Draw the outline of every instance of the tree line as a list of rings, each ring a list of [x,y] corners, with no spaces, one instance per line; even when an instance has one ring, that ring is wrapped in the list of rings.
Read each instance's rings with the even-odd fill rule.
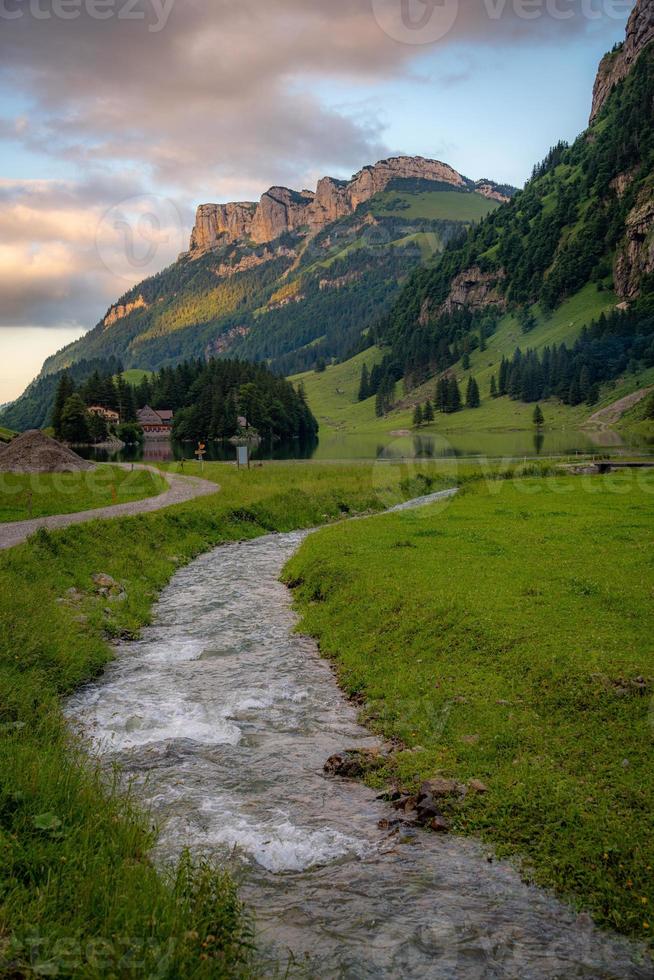
[[[491,397],[505,396],[528,403],[541,401],[551,397],[558,397],[564,404],[576,406],[585,402],[591,406],[598,402],[601,385],[614,379],[626,371],[654,367],[654,311],[637,309],[630,311],[615,311],[602,315],[588,327],[583,329],[579,338],[571,348],[564,344],[544,348],[542,352],[517,348],[511,358],[503,358],[498,375],[491,378]]]

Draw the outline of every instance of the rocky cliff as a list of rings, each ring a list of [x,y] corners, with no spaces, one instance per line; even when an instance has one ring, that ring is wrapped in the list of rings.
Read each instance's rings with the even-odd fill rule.
[[[626,220],[626,234],[625,239],[616,257],[614,268],[614,277],[616,292],[622,299],[631,300],[640,294],[644,276],[654,274],[654,201],[651,196],[651,189],[647,189],[641,196],[636,206],[629,214]]]
[[[334,221],[353,213],[359,206],[385,190],[395,180],[424,181],[440,185],[445,184],[462,191],[476,191],[486,197],[501,202],[509,200],[508,189],[486,180],[474,184],[445,163],[420,157],[395,157],[364,168],[348,182],[326,177],[320,180],[315,193],[307,190],[296,192],[283,187],[273,187],[263,195],[259,203],[205,204],[199,207],[191,239],[189,255],[197,257],[214,248],[232,243],[250,241],[256,244],[270,243],[288,232],[315,234]]]
[[[605,56],[601,61],[594,87],[592,108],[590,122],[595,120],[615,86],[626,77],[643,49],[654,39],[654,0],[638,0],[628,22],[625,40],[620,47]]]
[[[483,272],[477,265],[461,272],[452,280],[449,293],[444,303],[436,306],[429,298],[422,303],[419,322],[421,326],[426,326],[433,319],[444,314],[450,314],[462,309],[478,311],[489,307],[506,308],[506,300],[499,288],[506,275],[502,269],[487,273]]]

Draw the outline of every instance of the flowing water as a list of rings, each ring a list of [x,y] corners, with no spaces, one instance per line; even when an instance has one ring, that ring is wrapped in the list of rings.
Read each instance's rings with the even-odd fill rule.
[[[172,861],[186,845],[197,854],[210,855],[235,870],[243,898],[256,914],[259,947],[270,958],[263,975],[274,975],[273,962],[291,963],[291,974],[319,978],[520,978],[646,978],[654,974],[627,942],[595,930],[589,921],[542,891],[523,884],[511,866],[493,860],[478,842],[413,830],[383,830],[379,823],[396,814],[370,790],[357,783],[327,778],[322,771],[326,758],[347,747],[372,747],[377,741],[357,723],[355,708],[343,697],[313,641],[293,632],[296,621],[288,592],[278,579],[282,568],[306,535],[304,531],[218,547],[178,573],[160,598],[153,623],[138,641],[121,645],[103,680],[81,691],[69,705],[68,716],[83,729],[109,762],[119,762],[162,828],[156,858]]]

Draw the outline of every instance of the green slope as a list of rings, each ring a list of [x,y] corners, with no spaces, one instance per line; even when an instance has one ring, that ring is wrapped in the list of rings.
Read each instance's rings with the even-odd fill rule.
[[[610,309],[612,289],[630,304],[627,330],[614,318],[599,327],[588,342],[588,348],[557,374],[557,389],[579,383],[582,370],[594,372],[590,385],[616,378],[634,358],[644,370],[654,365],[653,328],[650,312],[654,305],[654,277],[651,273],[651,204],[654,194],[654,128],[650,108],[654,97],[654,45],[641,53],[625,80],[615,87],[596,122],[570,146],[562,143],[553,148],[526,186],[504,207],[497,210],[469,231],[464,241],[446,252],[440,260],[417,270],[406,284],[387,322],[373,333],[376,341],[390,348],[394,361],[412,383],[455,366],[466,344],[473,350],[483,327],[489,335],[499,311],[525,312],[535,303],[541,311],[555,314],[550,322],[540,314],[538,327],[520,345],[537,349],[576,339],[565,317],[558,316],[562,303],[577,301],[582,313]],[[503,323],[499,342],[504,354],[510,354],[510,327]],[[487,362],[476,363],[483,383],[491,376]],[[589,293],[597,286],[607,291],[594,299]],[[515,345],[520,341],[519,330],[513,329]]]
[[[473,222],[478,221],[496,209],[498,204],[478,193],[461,193],[456,191],[424,192],[415,194],[399,193],[388,191],[378,195],[373,200],[372,213],[381,216],[401,214],[410,218],[427,218]]]
[[[434,426],[422,428],[421,432],[466,432],[523,429],[532,429],[533,406],[503,398],[489,399],[490,377],[497,373],[501,358],[511,356],[516,347],[540,349],[548,345],[564,343],[572,345],[583,328],[601,313],[615,306],[616,298],[611,292],[598,292],[595,286],[588,286],[564,303],[548,318],[538,311],[538,326],[525,337],[513,315],[507,315],[501,320],[496,333],[488,339],[488,350],[472,352],[470,371],[459,369],[455,372],[464,389],[470,373],[476,377],[481,387],[482,407],[475,410],[464,410],[453,415],[437,417]],[[384,351],[376,346],[344,363],[328,367],[325,372],[299,375],[292,380],[303,382],[312,410],[320,422],[323,438],[330,432],[357,434],[387,434],[393,431],[412,428],[413,404],[434,398],[435,380],[430,380],[413,390],[405,399],[398,384],[396,397],[403,405],[382,418],[376,418],[374,397],[362,402],[357,401],[361,372],[364,363],[370,368],[381,361]],[[599,404],[592,409],[585,405],[572,408],[552,398],[544,406],[547,424],[554,428],[577,426],[585,422],[592,412],[626,394],[647,383],[649,372],[642,372],[603,391]]]
[[[154,369],[183,359],[214,353],[271,361],[274,367],[290,374],[294,368],[313,366],[320,357],[342,356],[360,335],[361,327],[389,308],[406,276],[429,254],[439,249],[461,229],[499,206],[468,188],[460,193],[436,182],[413,186],[410,181],[398,181],[398,188],[362,204],[355,213],[331,223],[316,236],[307,240],[304,230],[284,235],[275,242],[257,246],[248,241],[227,245],[192,261],[184,257],[168,269],[128,291],[116,304],[130,309],[129,315],[116,317],[108,328],[101,322],[94,331],[46,362],[45,370],[51,373],[83,358],[113,355],[120,357],[126,368]],[[309,346],[319,339],[316,351]]]

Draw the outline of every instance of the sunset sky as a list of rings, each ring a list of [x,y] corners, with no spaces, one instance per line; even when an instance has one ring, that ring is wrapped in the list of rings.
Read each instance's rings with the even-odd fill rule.
[[[38,370],[44,357],[93,326],[128,286],[168,264],[186,246],[198,202],[255,199],[272,184],[314,188],[320,175],[347,177],[366,164],[399,152],[443,159],[467,176],[522,184],[553,142],[574,138],[586,125],[597,63],[603,53],[622,37],[632,3],[615,0],[300,0],[144,0],[126,5],[126,0],[1,0],[0,27],[0,403],[17,396]]]

